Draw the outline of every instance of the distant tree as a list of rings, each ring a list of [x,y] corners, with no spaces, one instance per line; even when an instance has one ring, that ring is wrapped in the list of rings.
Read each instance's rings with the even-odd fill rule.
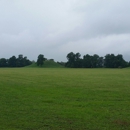
[[[104,58],[103,57],[99,57],[98,62],[98,67],[100,68],[104,67]]]
[[[45,60],[44,55],[40,54],[38,57],[37,61],[37,65],[40,66],[42,66],[43,65]]]
[[[23,61],[23,65],[26,66],[31,64],[33,63],[29,60],[28,60],[26,56],[25,56],[22,61]]]
[[[8,65],[8,60],[4,58],[1,58],[0,61],[0,67],[7,67]]]
[[[24,57],[23,59],[23,55],[19,55],[17,59],[15,56],[10,57],[9,59],[1,58],[0,61],[0,67],[22,67],[32,64],[32,62],[31,61],[26,58],[28,57]]]
[[[52,61],[55,62],[54,59],[48,59],[48,61]]]
[[[124,57],[120,54],[119,53],[116,57],[114,54],[106,54],[105,57],[98,57],[100,56],[96,54],[92,55],[87,54],[83,56],[83,59],[79,57],[81,57],[80,53],[76,53],[76,54],[72,52],[71,51],[68,55],[67,53],[67,58],[68,60],[65,65],[66,67],[75,68],[100,68],[104,67],[109,68],[122,68],[130,66],[130,63],[125,61],[123,58]]]
[[[119,67],[117,68],[122,67],[123,67],[123,68],[128,66],[128,63],[124,60],[122,55],[120,54],[119,53],[116,57],[116,67]]]
[[[105,67],[108,68],[112,68],[112,63],[113,65],[112,61],[113,62],[111,55],[112,54],[106,54],[105,59]]]
[[[81,55],[79,52],[75,54],[75,58],[74,67],[77,68],[82,68],[82,61],[81,57],[80,59]]]
[[[61,61],[62,62],[58,62],[57,60],[57,63],[63,66],[65,66],[66,63]]]
[[[99,56],[97,54],[93,54],[95,55],[91,56],[91,60],[92,68],[96,68],[100,65],[98,64],[99,62]]]
[[[33,63],[29,60],[28,60],[26,56],[24,58],[22,54],[18,55],[18,58],[16,60],[16,67],[23,67],[31,64]]]
[[[82,61],[81,57],[80,59],[81,55],[80,53],[76,53],[76,54],[72,52],[68,53],[66,57],[67,57],[68,61],[65,65],[66,67],[75,68],[81,68],[82,66]]]
[[[92,68],[92,57],[88,54],[87,54],[83,56],[83,67],[86,68]]]
[[[24,65],[23,60],[23,56],[24,55],[20,54],[17,59],[16,66],[19,67],[23,67]]]
[[[116,57],[114,54],[107,54],[105,57],[105,67],[110,68],[123,68],[128,66],[128,63],[124,60],[122,55],[120,54],[119,53]]]
[[[128,65],[130,68],[130,62],[129,60]]]
[[[67,67],[73,68],[74,66],[75,58],[75,54],[73,52],[69,52],[71,53],[68,53],[66,57],[67,57],[68,61],[66,64],[66,68]]]
[[[99,55],[95,54],[92,56],[88,54],[87,54],[83,56],[83,67],[86,68],[100,68],[104,66],[104,61],[103,57],[99,57]]]
[[[16,67],[16,64],[17,60],[15,56],[11,56],[13,57],[9,58],[8,65],[9,63],[9,67]]]

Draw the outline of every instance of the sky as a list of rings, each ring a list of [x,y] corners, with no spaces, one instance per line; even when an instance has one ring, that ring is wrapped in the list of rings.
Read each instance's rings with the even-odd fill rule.
[[[122,54],[126,61],[130,61],[130,0],[0,0],[0,58],[9,58],[12,56],[18,57],[19,54],[23,54],[23,56],[27,56],[28,59],[36,61],[39,54],[43,54],[47,59],[53,59],[56,61],[67,61],[66,55],[71,52],[77,53],[78,51],[82,56],[88,54],[92,55],[97,54],[100,56],[104,56],[107,54]]]

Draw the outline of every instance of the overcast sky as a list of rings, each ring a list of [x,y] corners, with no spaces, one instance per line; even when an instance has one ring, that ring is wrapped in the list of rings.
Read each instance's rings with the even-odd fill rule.
[[[97,54],[100,56],[104,56],[109,53],[109,54],[114,53],[115,55],[119,54],[123,55],[125,60],[130,61],[130,0],[0,0],[0,58],[9,58],[14,55],[17,57],[20,53],[26,56],[31,60],[37,60],[37,56],[42,53],[46,58],[50,59],[52,58],[56,61],[67,61],[66,56],[69,52],[79,52],[82,56],[86,54],[91,54],[89,55]]]

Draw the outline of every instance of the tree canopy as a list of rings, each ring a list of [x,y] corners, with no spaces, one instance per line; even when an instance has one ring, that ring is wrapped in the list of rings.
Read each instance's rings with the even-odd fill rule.
[[[43,65],[45,60],[44,55],[40,54],[37,59],[37,66],[42,66]]]
[[[0,67],[22,67],[32,64],[32,62],[28,59],[26,58],[28,57],[22,57],[24,56],[20,54],[17,59],[15,56],[10,57],[9,59],[1,58],[0,61]]]
[[[69,53],[68,53],[66,57],[67,57],[68,60],[66,64],[65,65],[66,67],[75,68],[100,68],[104,67],[109,68],[121,68],[128,67],[129,65],[129,63],[124,60],[122,55],[120,54],[119,53],[116,57],[114,54],[106,54],[105,57],[100,57],[100,56],[96,54],[92,55],[87,54],[82,57],[84,58],[81,58],[81,54],[80,53],[76,53],[76,54],[72,52],[71,52]]]

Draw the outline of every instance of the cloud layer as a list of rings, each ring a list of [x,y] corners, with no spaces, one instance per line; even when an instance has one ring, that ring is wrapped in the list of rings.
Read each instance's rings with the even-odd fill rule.
[[[75,52],[79,52],[83,55],[88,54],[97,54],[103,56],[108,53],[123,54],[125,59],[130,62],[130,52],[129,54],[130,46],[130,20],[129,16],[130,12],[130,0],[111,0],[107,1],[101,0],[81,0],[83,1],[77,0],[54,0],[56,1],[48,0],[41,0],[37,1],[33,0],[14,0],[10,1],[6,0],[1,0],[0,3],[0,51],[0,58],[3,57],[8,58],[14,55],[22,54],[26,56],[31,60],[36,60],[39,54],[44,54],[48,58],[53,58],[57,61],[66,61],[66,55],[71,51]]]

